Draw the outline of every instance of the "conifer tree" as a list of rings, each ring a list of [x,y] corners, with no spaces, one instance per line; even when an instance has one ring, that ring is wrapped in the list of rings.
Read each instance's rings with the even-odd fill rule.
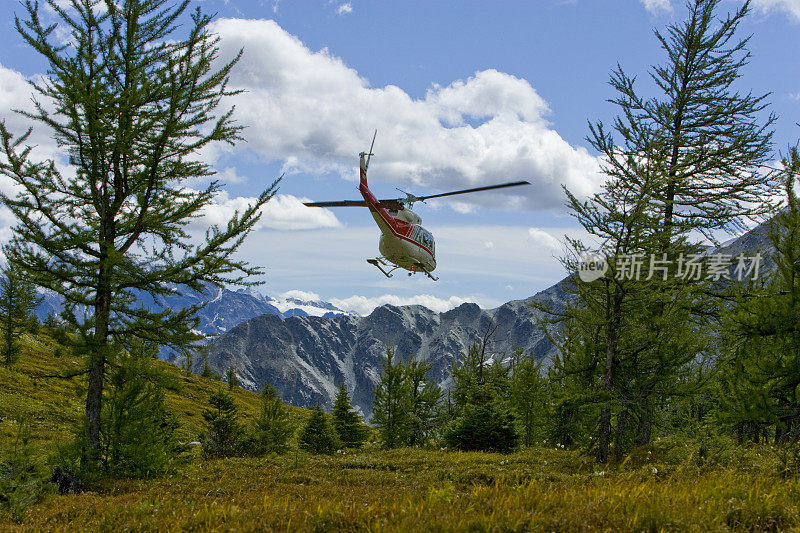
[[[686,0],[687,16],[686,21],[669,25],[666,32],[656,31],[656,36],[665,54],[665,61],[651,69],[650,77],[655,84],[656,95],[647,99],[637,92],[635,78],[627,75],[620,66],[613,72],[610,82],[619,95],[612,101],[622,110],[613,127],[625,143],[617,145],[601,123],[592,126],[590,139],[607,158],[615,152],[621,161],[628,156],[651,157],[664,162],[663,175],[654,194],[661,225],[667,239],[688,229],[696,229],[708,233],[715,228],[744,229],[744,222],[769,212],[769,206],[762,201],[775,187],[774,178],[757,167],[771,158],[772,126],[776,119],[773,114],[763,120],[759,117],[768,108],[767,95],[740,92],[736,86],[742,70],[749,62],[748,38],[739,38],[736,31],[751,9],[748,0],[736,11],[720,19],[716,14],[721,0]],[[645,147],[637,141],[643,130],[656,136]]]
[[[110,474],[131,477],[153,477],[171,472],[185,450],[178,440],[179,423],[176,415],[168,406],[164,395],[165,377],[152,363],[158,351],[152,346],[148,346],[144,343],[137,343],[129,353],[123,353],[113,361],[113,368],[107,389],[107,400],[104,405],[101,439],[103,446],[103,463]]]
[[[0,324],[2,328],[2,357],[5,365],[10,365],[14,362],[19,351],[19,339],[26,324],[30,319],[32,312],[41,300],[36,294],[34,286],[24,279],[21,273],[13,265],[0,270]]]
[[[212,370],[208,362],[208,358],[207,354],[204,354],[203,363],[203,367],[200,375],[207,379],[219,380],[220,378],[219,374],[218,374]]]
[[[426,376],[433,366],[429,363],[424,363],[413,359],[405,365],[405,378],[407,382],[407,389],[409,396],[409,414],[407,422],[408,427],[407,434],[408,444],[412,446],[420,446],[425,444],[429,436],[435,431],[440,419],[440,406],[442,391],[436,384],[427,380]]]
[[[276,389],[268,383],[264,383],[261,393],[261,402],[259,414],[254,422],[247,442],[243,447],[245,454],[259,456],[270,452],[283,453],[287,450],[287,443],[294,430],[294,426],[284,405],[280,398]]]
[[[207,457],[228,457],[236,455],[240,452],[240,441],[242,434],[242,429],[239,421],[238,410],[234,400],[228,393],[219,390],[210,396],[209,400],[210,408],[204,409],[201,413],[205,423],[206,431],[201,437],[203,455]]]
[[[618,96],[612,101],[621,109],[610,132],[600,123],[590,125],[589,141],[602,157],[602,169],[608,180],[600,193],[583,202],[567,191],[569,207],[579,222],[600,244],[610,267],[605,277],[587,284],[577,279],[571,286],[577,300],[562,315],[574,335],[561,343],[563,379],[591,373],[587,389],[576,393],[584,400],[568,404],[596,414],[594,449],[598,461],[606,462],[612,444],[618,458],[632,445],[648,443],[660,406],[668,403],[671,395],[689,393],[680,377],[699,354],[707,352],[708,319],[715,311],[706,298],[708,280],[680,279],[675,265],[662,271],[658,261],[685,258],[700,251],[687,239],[693,229],[709,235],[713,230],[742,228],[744,221],[764,213],[762,198],[772,185],[772,178],[756,168],[769,157],[773,116],[760,123],[759,116],[766,108],[765,96],[742,95],[732,87],[749,57],[745,40],[736,40],[736,30],[748,11],[749,3],[725,19],[716,20],[717,0],[689,0],[687,21],[670,25],[666,35],[655,32],[667,57],[664,63],[651,69],[658,96],[646,99],[638,94],[634,79],[618,68],[610,79]],[[564,259],[569,271],[577,270],[578,257],[588,249],[582,242],[571,240],[573,255]]]
[[[28,132],[17,137],[0,121],[0,170],[15,186],[0,196],[17,221],[6,255],[37,285],[62,295],[68,309],[89,309],[90,316],[70,324],[80,331],[88,358],[88,382],[86,404],[88,439],[83,459],[92,464],[99,458],[105,363],[132,338],[149,339],[182,352],[199,337],[193,333],[195,308],[151,312],[134,303],[143,291],[158,300],[178,286],[200,291],[208,284],[247,283],[246,278],[261,271],[233,257],[236,250],[259,218],[260,209],[271,196],[274,185],[222,227],[212,226],[201,243],[191,243],[185,225],[211,203],[221,186],[213,179],[214,171],[197,156],[205,148],[219,142],[233,143],[240,138],[241,127],[234,123],[231,110],[218,111],[223,98],[234,93],[227,88],[228,77],[238,57],[227,63],[218,61],[218,39],[209,30],[211,18],[196,10],[186,25],[180,22],[191,2],[162,0],[46,0],[46,7],[56,15],[59,24],[47,25],[41,20],[38,1],[25,0],[26,20],[16,18],[16,28],[27,44],[46,60],[48,76],[34,83],[35,111],[21,113],[35,124],[49,129],[70,163],[66,169],[52,160],[33,161]],[[208,179],[211,184],[197,191],[187,186],[187,180]],[[70,35],[70,46],[62,45],[61,35]]]
[[[455,418],[445,427],[443,437],[448,446],[465,450],[478,450],[508,452],[516,446],[518,439],[515,416],[509,405],[509,369],[500,362],[486,359],[484,348],[486,344],[472,344],[462,356],[460,363],[455,362],[453,367]]]
[[[783,188],[786,195],[786,205],[773,218],[769,237],[775,249],[774,259],[775,269],[769,276],[766,283],[733,288],[735,304],[725,314],[723,336],[727,353],[722,363],[722,385],[726,393],[721,409],[721,419],[734,429],[739,440],[759,441],[765,428],[775,426],[775,440],[780,443],[800,440],[800,335],[797,326],[800,322],[800,203],[795,192],[796,181],[800,174],[800,154],[795,146],[783,161]]]
[[[408,441],[409,415],[411,408],[411,401],[408,389],[404,365],[400,362],[395,360],[395,352],[393,347],[387,347],[385,356],[383,361],[379,384],[374,391],[373,414],[373,423],[378,428],[384,444],[387,448],[393,448],[404,445]]]
[[[231,364],[226,372],[226,378],[228,385],[229,390],[233,390],[239,386],[239,381],[234,368]]]
[[[328,416],[321,408],[318,403],[312,410],[311,416],[301,431],[299,438],[299,447],[314,453],[331,454],[341,447],[341,443],[339,440],[335,430],[329,420]]]
[[[363,424],[359,415],[353,410],[347,390],[343,382],[339,387],[332,411],[333,424],[342,446],[348,448],[360,448],[364,443],[367,437],[368,429]]]
[[[194,357],[194,353],[190,352],[186,354],[183,366],[183,369],[186,376],[191,376],[193,371]]]
[[[541,374],[541,362],[537,362],[533,357],[525,357],[523,349],[516,349],[512,355],[512,370],[509,396],[511,405],[522,430],[523,444],[530,447],[533,443],[535,435],[542,430],[548,405],[549,397],[546,378]]]

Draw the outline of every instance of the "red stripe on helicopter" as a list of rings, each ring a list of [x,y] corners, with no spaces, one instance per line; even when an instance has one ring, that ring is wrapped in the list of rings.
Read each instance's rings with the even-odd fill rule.
[[[408,234],[410,234],[414,226],[411,224],[397,219],[393,217],[387,212],[385,208],[376,208],[371,205],[369,205],[370,210],[378,212],[381,217],[395,236],[408,242],[422,249],[431,256],[431,257],[435,262],[435,255],[423,245],[416,241],[406,236]],[[408,227],[407,233],[404,235],[398,232],[397,228],[398,226],[403,227]]]
[[[395,236],[407,241],[422,249],[431,256],[435,262],[435,256],[431,251],[421,244],[408,237],[414,226],[407,222],[392,217],[385,208],[381,207],[379,202],[369,189],[367,184],[365,171],[362,167],[361,172],[361,180],[359,190],[367,203],[370,211],[377,212]]]

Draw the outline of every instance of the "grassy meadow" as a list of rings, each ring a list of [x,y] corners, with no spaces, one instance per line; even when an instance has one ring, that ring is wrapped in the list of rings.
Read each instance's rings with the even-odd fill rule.
[[[373,443],[361,451],[344,451],[329,457],[293,451],[283,456],[202,460],[198,451],[174,474],[152,480],[106,480],[85,493],[62,496],[51,490],[18,517],[0,510],[0,530],[131,531],[243,531],[266,530],[299,531],[493,531],[628,530],[663,531],[785,530],[800,529],[800,479],[781,477],[779,453],[768,446],[735,446],[727,440],[704,441],[659,439],[617,464],[599,465],[578,451],[541,446],[510,454],[474,453],[415,449],[381,450]],[[53,357],[55,344],[44,335],[28,341],[19,361],[12,368],[0,367],[0,454],[10,449],[20,416],[29,420],[34,452],[44,464],[59,442],[67,441],[82,412],[83,377],[65,379],[53,377],[80,369],[81,361],[68,355]],[[185,374],[175,366],[162,363],[171,377],[167,398],[180,417],[187,440],[196,440],[201,428],[200,412],[211,393],[224,384]],[[239,389],[234,394],[244,420],[257,412],[258,395]],[[306,410],[291,410],[298,422],[306,416]]]

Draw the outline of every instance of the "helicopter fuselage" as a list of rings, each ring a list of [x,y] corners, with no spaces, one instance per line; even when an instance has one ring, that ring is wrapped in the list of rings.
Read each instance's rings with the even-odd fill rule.
[[[383,257],[398,267],[414,272],[431,272],[436,268],[435,249],[435,242],[432,234],[420,225],[421,219],[417,214],[407,208],[391,211],[381,206],[379,202],[369,189],[367,184],[365,154],[361,154],[360,167],[360,180],[359,189],[372,215],[381,231],[379,250]]]
[[[379,243],[379,252],[387,259],[394,264],[409,271],[420,272],[424,271],[431,272],[436,268],[435,251],[435,245],[433,237],[426,229],[413,223],[408,237],[394,233],[390,230],[386,231],[380,222],[378,224],[382,231]]]

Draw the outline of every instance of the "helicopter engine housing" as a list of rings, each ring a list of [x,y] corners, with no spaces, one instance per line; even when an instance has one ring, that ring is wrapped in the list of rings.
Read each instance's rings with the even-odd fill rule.
[[[390,210],[389,213],[394,217],[400,220],[416,225],[421,225],[421,217],[408,208],[403,208],[405,209],[394,211],[396,210]]]

